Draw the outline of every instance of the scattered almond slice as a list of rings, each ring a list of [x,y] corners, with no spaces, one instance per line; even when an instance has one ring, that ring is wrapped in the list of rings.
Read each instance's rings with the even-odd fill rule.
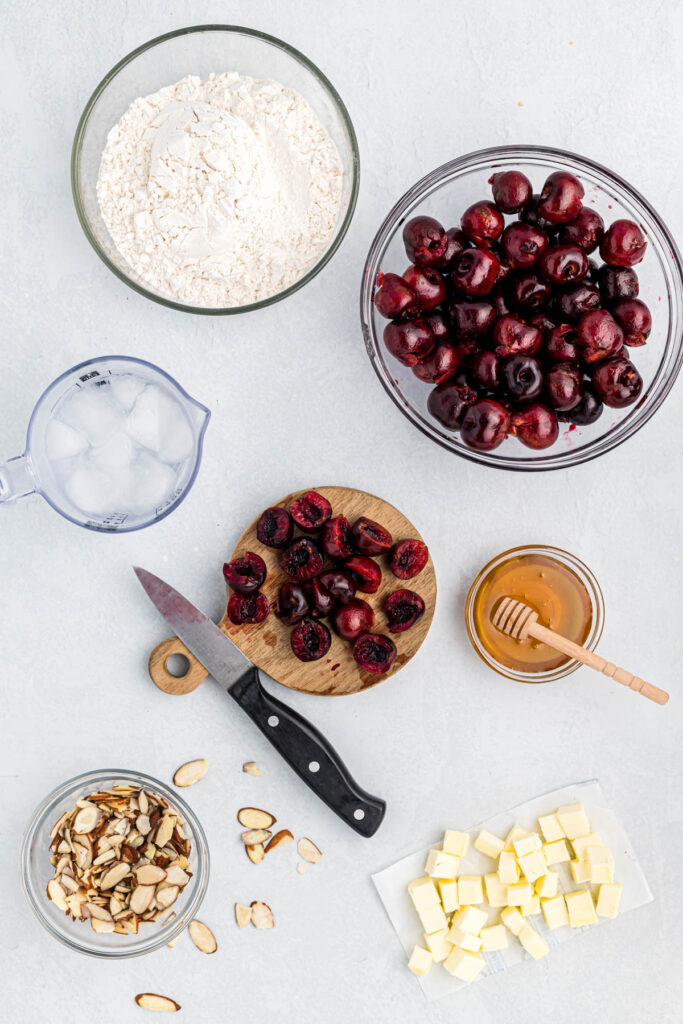
[[[274,927],[274,919],[273,914],[269,906],[263,902],[259,901],[254,901],[251,905],[251,920],[254,927],[258,929],[268,929]]]
[[[267,829],[251,829],[242,833],[241,838],[243,842],[246,846],[254,846],[265,843],[271,836],[271,832]]]
[[[155,1011],[160,1011],[175,1012],[180,1010],[181,1006],[171,998],[153,993],[142,993],[135,996],[135,1002],[142,1008]]]
[[[298,873],[302,875],[305,873],[307,866],[304,862],[299,862],[297,865],[297,869]]]
[[[290,830],[284,829],[277,832],[268,842],[265,848],[265,853],[267,853],[293,841],[294,838]]]
[[[262,862],[264,857],[264,848],[263,844],[258,844],[254,845],[246,845],[245,847],[247,855],[254,864],[258,864]]]
[[[110,933],[118,929],[114,921],[106,921],[93,917],[91,920],[91,926],[94,931],[98,933]]]
[[[318,862],[322,856],[321,852],[315,844],[309,839],[305,837],[298,841],[297,848],[299,854],[302,859],[312,864],[314,864]]]
[[[186,787],[194,785],[202,779],[208,770],[208,762],[203,758],[188,762],[180,766],[176,771],[173,778],[173,783],[178,787]]]
[[[239,822],[244,828],[252,830],[262,829],[268,829],[276,822],[276,818],[270,813],[258,808],[250,807],[243,807],[238,812],[237,817]]]
[[[260,776],[263,774],[255,761],[244,762],[242,769],[243,772],[254,776]]]
[[[54,902],[59,909],[67,913],[69,908],[68,908],[65,891],[57,880],[53,878],[47,884],[47,894],[49,899]]]
[[[189,923],[188,929],[191,939],[199,950],[206,954],[212,954],[216,952],[217,948],[216,940],[210,929],[200,921],[195,919]]]
[[[252,919],[252,908],[235,902],[235,917],[237,925],[241,929],[245,927]]]

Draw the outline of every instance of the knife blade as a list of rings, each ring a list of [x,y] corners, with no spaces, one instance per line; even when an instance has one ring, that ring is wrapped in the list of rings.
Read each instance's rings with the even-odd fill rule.
[[[241,707],[300,778],[337,814],[360,835],[367,837],[374,835],[382,821],[386,808],[384,801],[370,794],[357,784],[331,744],[309,721],[266,691],[261,684],[259,671],[213,621],[171,586],[145,569],[133,567],[137,577],[151,601],[179,638],[213,677]]]

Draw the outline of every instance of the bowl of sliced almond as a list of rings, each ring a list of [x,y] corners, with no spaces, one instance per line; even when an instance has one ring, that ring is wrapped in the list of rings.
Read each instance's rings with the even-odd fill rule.
[[[88,955],[112,959],[137,956],[173,943],[194,917],[205,895],[209,874],[209,854],[205,833],[189,805],[173,790],[153,777],[129,770],[90,771],[65,782],[46,797],[37,808],[25,832],[20,857],[24,892],[32,911],[48,932],[72,949]]]

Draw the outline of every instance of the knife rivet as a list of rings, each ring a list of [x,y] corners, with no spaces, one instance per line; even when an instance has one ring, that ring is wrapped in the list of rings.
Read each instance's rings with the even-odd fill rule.
[[[360,821],[364,819],[365,813],[363,809],[357,808],[354,812],[353,816],[355,820]]]
[[[317,761],[313,761],[309,763],[309,771],[313,773],[317,773],[319,771],[320,767],[319,763]]]
[[[279,719],[276,715],[272,715],[267,719],[267,723],[270,727],[274,728],[279,725]]]

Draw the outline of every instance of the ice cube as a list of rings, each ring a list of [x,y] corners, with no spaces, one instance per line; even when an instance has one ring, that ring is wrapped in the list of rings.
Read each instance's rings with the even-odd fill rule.
[[[91,465],[87,459],[81,458],[65,484],[66,494],[79,511],[86,513],[98,515],[120,510],[115,508],[117,495],[117,489],[112,478],[96,467]]]
[[[113,403],[108,385],[95,386],[91,384],[75,392],[59,405],[59,417],[74,429],[82,432],[93,446],[103,445],[114,433],[123,428],[125,416]]]
[[[104,444],[93,448],[90,453],[90,461],[101,470],[108,472],[128,468],[133,461],[135,450],[133,442],[127,433],[121,431],[111,436]]]
[[[147,452],[141,452],[131,468],[128,497],[128,505],[131,511],[142,513],[152,511],[166,500],[172,492],[176,481],[176,475],[169,466]]]
[[[174,417],[168,424],[162,447],[158,456],[165,462],[175,464],[183,461],[192,453],[194,446],[194,434],[186,415],[179,403],[174,403],[176,409]]]
[[[160,388],[150,384],[138,397],[126,420],[126,428],[131,437],[144,447],[154,452],[160,451],[172,425],[175,421],[178,413],[182,411],[176,402]]]
[[[137,398],[146,387],[146,382],[145,380],[130,373],[114,374],[110,377],[110,382],[111,392],[115,401],[128,413],[133,407]]]
[[[45,451],[49,460],[59,460],[75,456],[86,450],[88,446],[87,438],[82,434],[57,418],[53,418],[48,422],[45,437]]]

